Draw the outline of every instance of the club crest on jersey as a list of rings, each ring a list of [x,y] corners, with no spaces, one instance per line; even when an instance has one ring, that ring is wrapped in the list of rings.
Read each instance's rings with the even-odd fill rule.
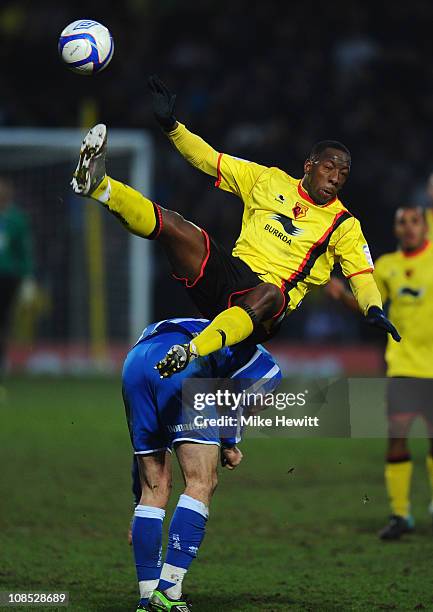
[[[292,210],[294,215],[294,219],[302,218],[306,216],[309,207],[299,202],[296,202],[296,203]]]
[[[304,233],[304,230],[297,227],[293,224],[293,220],[289,217],[280,214],[276,214],[271,216],[272,219],[278,221],[283,227],[286,233],[292,236],[298,236]]]

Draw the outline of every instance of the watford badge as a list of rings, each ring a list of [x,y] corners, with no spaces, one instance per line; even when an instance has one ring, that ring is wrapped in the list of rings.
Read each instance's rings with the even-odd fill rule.
[[[306,216],[309,207],[299,202],[296,202],[296,203],[292,210],[294,215],[295,220]]]

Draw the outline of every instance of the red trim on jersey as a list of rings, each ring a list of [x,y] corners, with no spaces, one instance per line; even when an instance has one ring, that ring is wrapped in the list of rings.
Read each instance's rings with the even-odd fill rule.
[[[296,278],[297,275],[301,273],[307,264],[310,257],[315,248],[316,248],[322,244],[333,230],[338,220],[342,215],[346,214],[346,211],[341,211],[337,213],[331,225],[322,236],[322,237],[313,244],[305,256],[302,262],[297,271],[293,273],[288,280],[289,283]]]
[[[346,277],[348,279],[352,278],[352,277],[360,274],[369,273],[373,272],[374,268],[368,268],[354,273]]]
[[[187,288],[191,288],[195,286],[197,282],[201,279],[204,273],[204,270],[208,261],[210,253],[210,244],[209,237],[206,231],[200,228],[203,235],[205,239],[206,247],[206,254],[201,265],[199,273],[197,277],[192,281],[185,277],[179,277],[172,273],[172,277],[179,281],[184,282]]]
[[[298,194],[304,199],[310,203],[316,206],[322,207],[326,207],[330,205],[336,201],[337,197],[336,196],[325,204],[321,205],[314,201],[309,195],[303,187],[302,184],[302,179],[299,181],[297,189],[298,189]]]
[[[215,187],[219,187],[221,183],[222,179],[220,168],[221,160],[223,153],[219,153],[217,163],[217,179],[215,183]]]
[[[407,258],[413,257],[420,254],[430,246],[430,242],[429,240],[425,240],[422,246],[412,251],[402,251],[404,257]]]

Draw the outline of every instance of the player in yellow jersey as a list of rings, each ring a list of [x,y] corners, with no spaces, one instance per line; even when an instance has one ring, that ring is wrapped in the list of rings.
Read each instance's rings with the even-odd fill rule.
[[[333,141],[324,141],[314,146],[304,165],[304,179],[298,180],[276,168],[269,168],[219,153],[197,136],[191,133],[172,116],[174,99],[159,80],[150,79],[155,114],[177,148],[192,164],[217,178],[216,185],[241,197],[245,205],[241,233],[232,254],[228,253],[203,230],[180,216],[155,204],[134,190],[108,177],[105,172],[106,128],[101,124],[89,132],[82,145],[79,162],[72,182],[75,193],[89,195],[107,207],[134,233],[147,238],[156,238],[165,250],[176,278],[182,281],[200,312],[212,320],[211,324],[188,345],[174,347],[158,365],[161,375],[168,376],[186,367],[191,359],[247,339],[256,343],[264,341],[274,333],[283,317],[298,307],[311,286],[326,284],[335,263],[340,264],[368,321],[392,334],[395,340],[400,340],[398,333],[383,313],[380,295],[372,275],[373,266],[368,247],[359,223],[343,205],[337,195],[347,179],[350,169],[350,153],[343,144]]]
[[[401,249],[382,256],[376,261],[375,278],[384,302],[389,302],[389,313],[401,332],[404,339],[399,343],[388,342],[385,354],[389,379],[387,389],[387,411],[389,435],[385,479],[392,512],[390,522],[380,533],[381,539],[396,539],[413,528],[409,498],[412,464],[407,440],[412,423],[417,416],[422,416],[425,420],[430,441],[430,447],[426,462],[433,497],[433,278],[433,245],[427,240],[428,228],[424,211],[419,207],[402,207],[396,211],[394,230]],[[328,294],[357,309],[356,302],[340,281],[333,279],[327,288]],[[433,515],[433,500],[429,509]]]
[[[426,219],[428,227],[428,239],[433,243],[433,173],[431,173],[429,177],[427,182],[426,193],[428,200],[428,204],[425,210]]]

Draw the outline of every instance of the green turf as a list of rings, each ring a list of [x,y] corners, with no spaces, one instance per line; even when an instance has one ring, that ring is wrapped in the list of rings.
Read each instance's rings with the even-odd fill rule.
[[[212,507],[205,542],[186,580],[185,589],[194,601],[194,611],[293,610],[398,610],[433,609],[432,565],[433,537],[426,507],[430,499],[424,464],[425,440],[414,440],[413,510],[417,521],[417,532],[396,543],[381,543],[375,533],[384,524],[388,511],[383,484],[383,440],[251,439],[244,442],[245,461],[235,473],[223,472]],[[10,382],[8,402],[0,407],[0,590],[65,590],[70,592],[70,609],[80,611],[107,610],[119,612],[136,609],[137,593],[131,551],[125,540],[131,509],[129,486],[130,446],[125,424],[118,380],[15,379]],[[173,497],[179,493],[179,478]]]

